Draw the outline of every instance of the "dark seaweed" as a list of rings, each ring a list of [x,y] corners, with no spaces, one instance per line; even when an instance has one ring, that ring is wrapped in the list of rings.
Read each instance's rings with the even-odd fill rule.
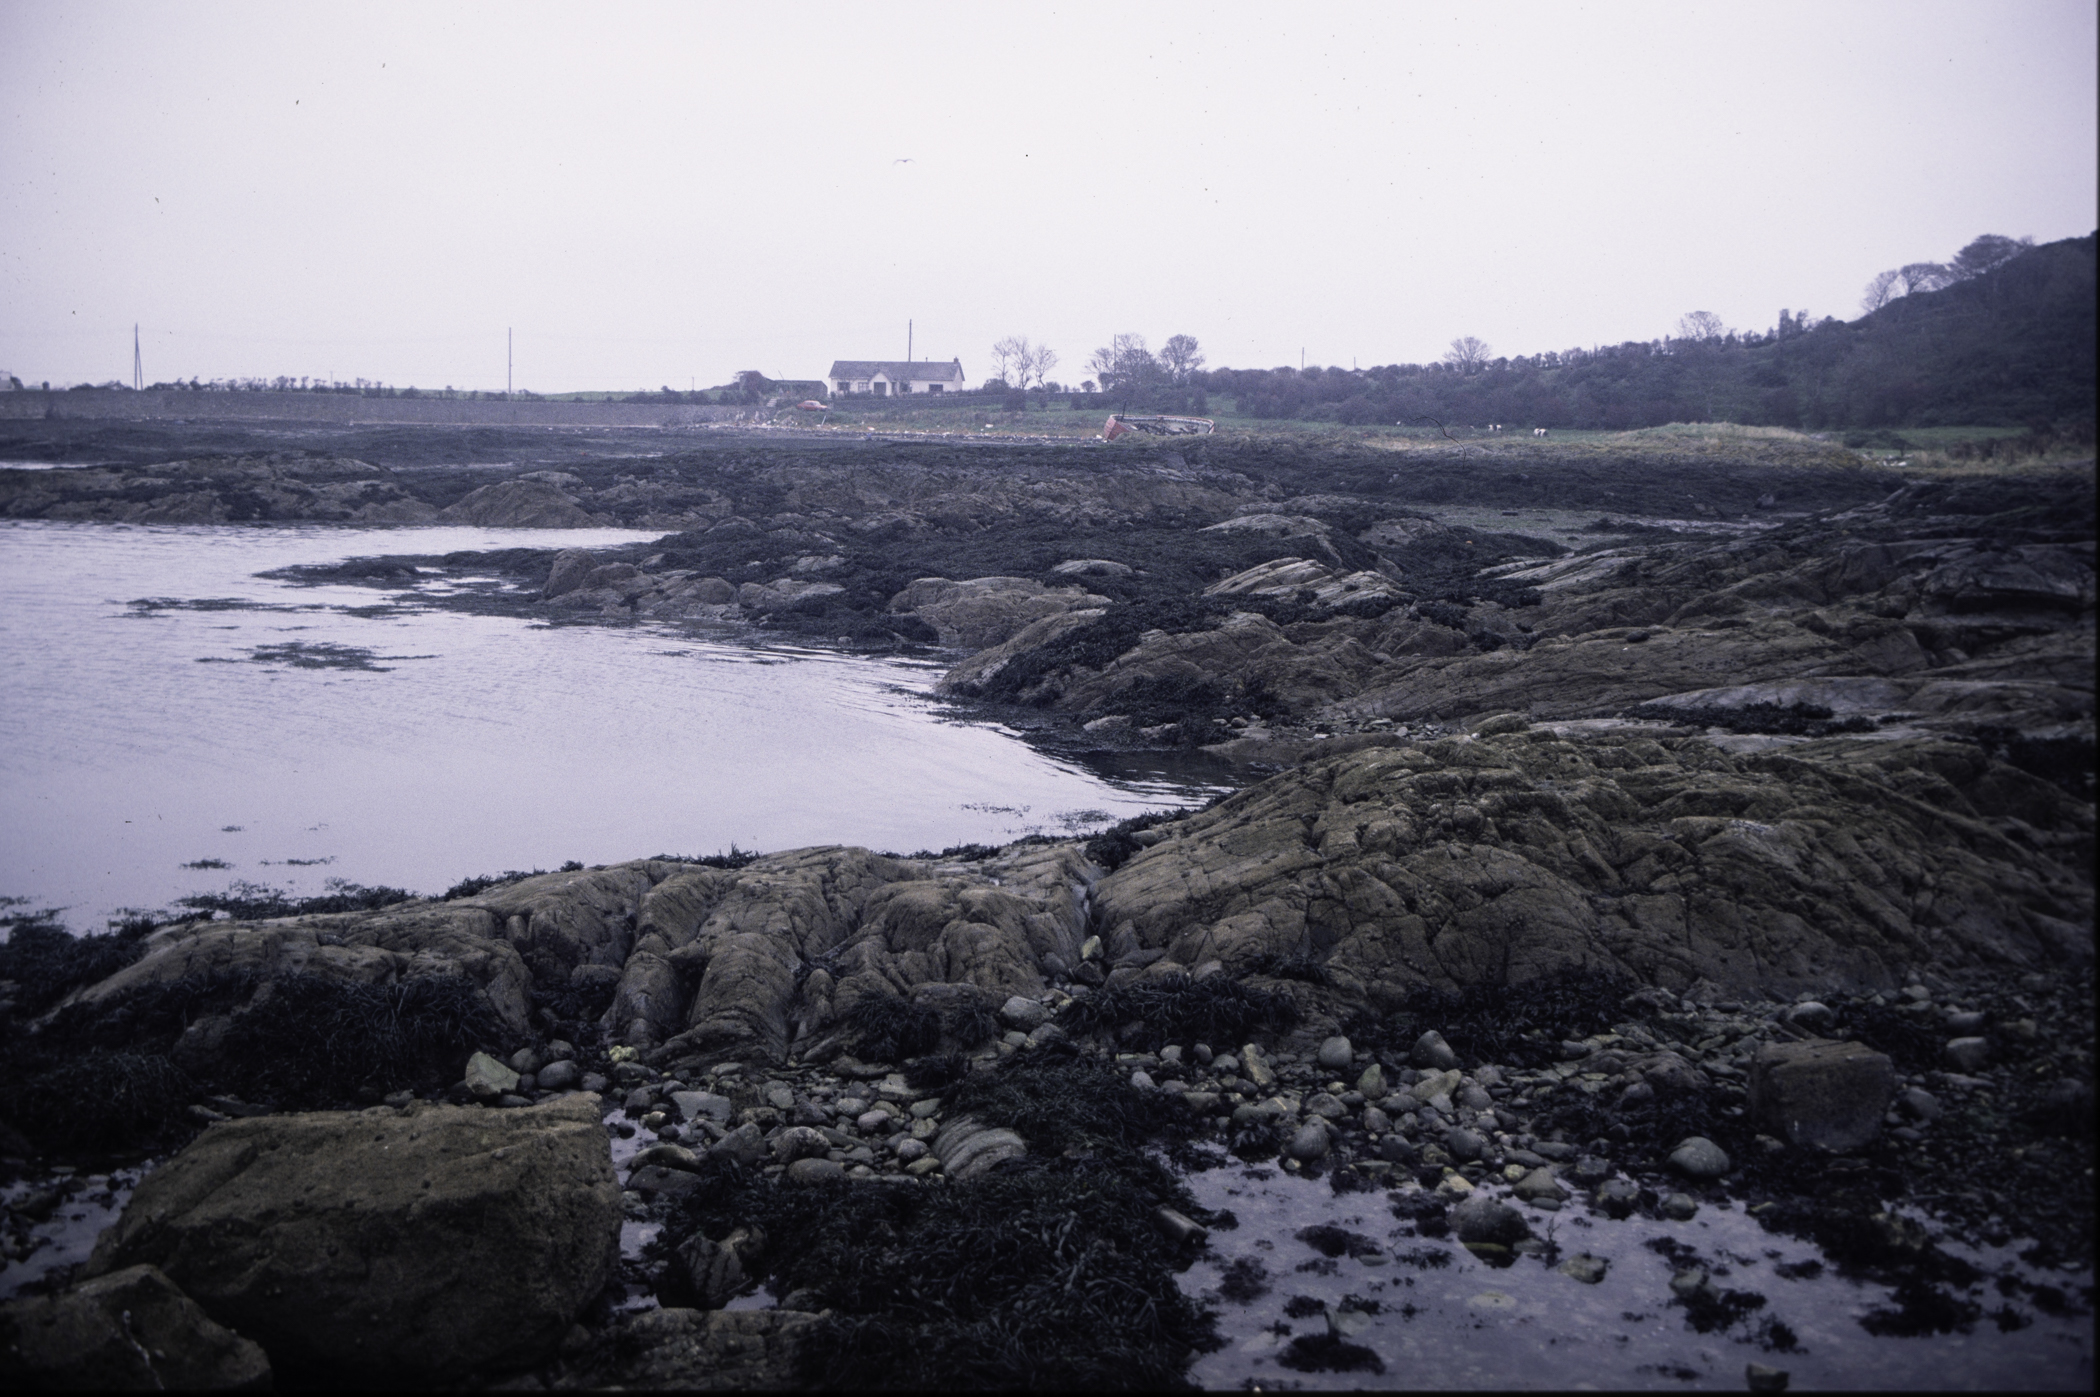
[[[1172,1144],[1188,1140],[1194,1131],[1186,1106],[1169,1094],[1138,1091],[1109,1061],[1083,1053],[1068,1044],[1051,1044],[1007,1057],[991,1072],[972,1074],[944,1096],[943,1116],[969,1115],[986,1124],[1014,1129],[1037,1151],[1059,1154],[1071,1151],[1129,1156],[1129,1167],[1136,1169],[1137,1151],[1148,1142],[1164,1138]]]
[[[179,899],[177,904],[204,913],[224,913],[230,918],[244,921],[374,910],[416,899],[416,894],[398,888],[352,884],[342,879],[329,879],[327,894],[299,899],[258,884],[237,881],[226,893],[193,895]]]
[[[1623,1018],[1622,1002],[1632,983],[1608,972],[1579,968],[1512,985],[1483,984],[1455,992],[1418,985],[1395,1013],[1358,1012],[1342,1028],[1355,1044],[1393,1060],[1404,1061],[1422,1031],[1437,1029],[1463,1063],[1500,1063],[1535,1069],[1558,1060],[1560,1041],[1602,1032]]]
[[[0,942],[0,982],[11,982],[5,1013],[24,1019],[35,1017],[74,988],[98,981],[133,963],[144,953],[144,938],[155,927],[151,921],[137,920],[111,933],[74,936],[54,921],[55,911],[42,911],[0,918],[9,933],[5,942]]]
[[[1183,973],[1171,973],[1106,988],[1074,1003],[1060,1018],[1071,1032],[1082,1033],[1105,1030],[1115,1032],[1126,1047],[1149,1052],[1170,1042],[1239,1042],[1253,1034],[1285,1031],[1298,1020],[1296,1004],[1285,994],[1256,989],[1217,973],[1198,981]]]
[[[1768,702],[1757,702],[1734,707],[1646,704],[1627,710],[1620,716],[1689,726],[1716,727],[1732,733],[1797,735],[1815,738],[1836,734],[1873,731],[1877,725],[1872,719],[1858,715],[1837,720],[1828,707],[1802,703],[1780,705]]]
[[[933,1053],[941,1043],[941,1018],[931,1009],[915,1006],[900,998],[887,995],[868,995],[857,1001],[846,1017],[848,1030],[854,1035],[854,1054],[866,1060],[892,1062]]]
[[[1070,1160],[1053,1153],[1059,1140],[1142,1139],[1142,1114],[1127,1101],[1115,1106],[1112,1077],[1077,1094],[1078,1119],[1051,1136],[1030,1136],[1031,1157],[978,1178],[937,1187],[874,1182],[796,1187],[728,1163],[703,1162],[699,1188],[677,1204],[657,1249],[666,1253],[698,1230],[719,1240],[737,1226],[757,1226],[768,1240],[756,1268],[778,1294],[810,1290],[810,1307],[831,1310],[799,1376],[807,1384],[860,1389],[1030,1387],[1124,1389],[1183,1386],[1190,1356],[1218,1345],[1211,1316],[1180,1293],[1173,1277],[1182,1255],[1160,1232],[1152,1215],[1161,1204],[1201,1212],[1171,1175],[1132,1149]],[[1046,1118],[1024,1098],[1050,1075],[1023,1065],[994,1091],[953,1097],[983,1119],[1040,1123]],[[1009,1059],[1008,1066],[1051,1054],[1047,1048]],[[1055,1075],[1081,1072],[1083,1064],[1069,1061]]]
[[[1350,1343],[1330,1333],[1295,1337],[1276,1361],[1284,1367],[1303,1372],[1366,1372],[1381,1374],[1385,1372],[1385,1365],[1375,1352],[1366,1346]]]
[[[1219,1289],[1220,1298],[1236,1303],[1248,1303],[1269,1292],[1270,1288],[1266,1268],[1258,1258],[1240,1257],[1225,1266]],[[1289,1303],[1294,1305],[1299,1302],[1295,1299]]]
[[[0,1066],[0,1117],[40,1148],[64,1152],[119,1150],[181,1138],[185,1104],[192,1099],[197,1085],[164,1054],[94,1048],[75,1055],[35,1055],[11,1052]]]
[[[1116,870],[1145,847],[1132,836],[1162,824],[1184,818],[1189,812],[1185,810],[1163,810],[1146,813],[1121,822],[1089,839],[1085,846],[1086,857],[1111,873]]]

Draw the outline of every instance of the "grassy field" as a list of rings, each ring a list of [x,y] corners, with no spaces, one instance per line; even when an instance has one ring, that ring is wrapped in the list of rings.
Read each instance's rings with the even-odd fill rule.
[[[1719,423],[1682,423],[1625,431],[1554,430],[1542,438],[1523,430],[1496,434],[1466,426],[1350,426],[1327,422],[1252,418],[1230,411],[1231,399],[1220,399],[1208,413],[1220,435],[1247,440],[1357,446],[1392,452],[1483,457],[1511,463],[1640,458],[1840,468],[1885,467],[1923,476],[1998,474],[2050,469],[2093,458],[2092,436],[2075,432],[2035,435],[2007,427],[1950,427],[1896,430],[1805,432],[1787,428]],[[847,403],[820,414],[781,409],[768,415],[776,423],[845,434],[878,433],[1078,440],[1098,438],[1109,414],[1109,404],[1010,411],[993,401],[927,400]],[[1158,438],[1128,437],[1117,444],[1120,449],[1157,443]]]

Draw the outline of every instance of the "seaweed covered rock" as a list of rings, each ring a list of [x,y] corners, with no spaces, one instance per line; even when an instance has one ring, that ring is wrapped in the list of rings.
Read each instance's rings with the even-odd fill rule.
[[[280,1372],[399,1384],[447,1382],[486,1365],[524,1366],[547,1354],[612,1273],[622,1211],[596,1096],[578,1094],[541,1107],[506,1111],[436,1106],[254,1118],[215,1125],[143,1182],[119,1221],[99,1239],[87,1269],[97,1276],[140,1265],[156,1266],[218,1322],[260,1342]]]
[[[969,1073],[942,1094],[937,1144],[951,1165],[939,1187],[903,1178],[800,1181],[715,1158],[703,1163],[695,1187],[674,1202],[655,1250],[667,1261],[666,1304],[712,1303],[760,1279],[793,1310],[826,1312],[795,1374],[802,1386],[874,1389],[1050,1387],[1075,1390],[1154,1389],[1178,1386],[1193,1352],[1216,1344],[1211,1317],[1175,1283],[1187,1246],[1164,1226],[1163,1209],[1197,1230],[1212,1220],[1153,1153],[1180,1150],[1193,1128],[1186,1113],[1164,1093],[1138,1090],[1112,1062],[1065,1045],[1017,1052],[990,1070]],[[585,1368],[584,1382],[636,1381]],[[702,1326],[698,1317],[665,1322],[681,1333]]]
[[[1023,703],[1084,719],[1144,714],[1139,726],[1185,725],[1179,736],[1247,756],[1268,734],[1234,738],[1233,716],[1289,717],[1344,729],[1518,710],[1542,719],[1607,718],[1648,703],[1730,727],[1730,711],[1775,702],[1972,736],[1989,727],[2080,747],[2090,770],[2094,646],[2091,473],[2074,471],[1994,487],[1989,505],[1959,500],[1959,487],[1920,482],[1875,503],[1748,534],[1690,536],[1666,530],[1558,557],[1557,545],[1516,535],[1480,535],[1419,519],[1378,519],[1352,539],[1312,517],[1254,513],[1197,531],[1197,537],[1274,538],[1264,558],[1241,558],[1172,606],[1158,596],[1080,624],[1037,625],[962,663],[942,683],[947,691]],[[1367,498],[1318,497],[1308,513],[1361,517],[1394,511]]]
[[[137,467],[115,465],[8,473],[0,482],[0,512],[8,517],[89,520],[104,522],[185,524],[300,520],[368,524],[422,524],[434,521],[438,509],[415,495],[415,478],[352,457],[291,451],[230,456],[210,455]]]
[[[2083,964],[2091,959],[2090,808],[2053,787],[1953,742],[1831,740],[1779,754],[1732,756],[1703,741],[1616,731],[1564,737],[1539,730],[1355,752],[1283,773],[1181,823],[1177,836],[1140,851],[1095,889],[1101,921],[1184,965],[1218,957],[1243,972],[1296,959],[1318,961],[1340,991],[1397,1003],[1412,985],[1510,984],[1581,966],[1680,989],[1703,978],[1725,988],[1781,993],[1834,984],[1895,985],[1909,967],[2032,969]]]
[[[135,1265],[75,1284],[53,1295],[20,1298],[0,1307],[0,1383],[12,1390],[199,1390],[266,1391],[273,1385],[270,1361],[260,1346],[215,1322],[153,1265]]]
[[[668,1307],[623,1317],[603,1343],[591,1350],[561,1388],[711,1391],[769,1391],[802,1389],[801,1366],[819,1326],[819,1316],[788,1310],[708,1311]]]
[[[467,904],[406,903],[375,912],[309,916],[261,922],[182,922],[160,929],[147,939],[144,955],[130,965],[67,996],[43,1021],[44,1025],[69,1014],[81,1017],[105,1016],[117,1002],[139,995],[211,987],[237,990],[232,1002],[216,1011],[239,1013],[259,987],[296,977],[348,984],[381,985],[433,977],[464,978],[479,987],[493,1013],[514,1030],[523,1030],[530,1010],[530,973],[516,950],[498,937],[498,925],[485,911]]]

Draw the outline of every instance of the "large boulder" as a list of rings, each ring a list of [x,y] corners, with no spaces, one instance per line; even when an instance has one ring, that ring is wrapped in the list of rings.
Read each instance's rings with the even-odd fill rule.
[[[1060,612],[1037,619],[1006,639],[965,659],[948,672],[936,687],[938,692],[949,694],[969,694],[977,692],[1018,656],[1052,645],[1107,615],[1106,609],[1086,608]]]
[[[1795,1145],[1814,1145],[1840,1152],[1866,1144],[1877,1135],[1896,1088],[1893,1060],[1859,1042],[1814,1040],[1807,1042],[1762,1045],[1752,1060],[1747,1095],[1752,1116],[1760,1128]]]
[[[957,581],[941,578],[919,579],[893,597],[888,608],[893,612],[914,614],[935,629],[943,645],[978,651],[1001,644],[1035,621],[1071,611],[1105,607],[1110,600],[1075,586],[1049,588],[1036,579],[996,576]]]
[[[544,1357],[609,1278],[616,1260],[621,1203],[596,1095],[579,1094],[537,1107],[506,1111],[433,1105],[256,1118],[217,1124],[143,1181],[121,1219],[99,1239],[86,1269],[95,1276],[141,1265],[155,1265],[217,1321],[259,1341],[281,1372],[362,1383],[424,1384],[454,1381],[476,1369],[525,1365]]]
[[[597,565],[595,557],[588,550],[572,549],[558,553],[551,566],[548,578],[542,586],[541,600],[553,600],[583,587],[588,577]]]
[[[270,1360],[258,1345],[215,1322],[153,1265],[134,1265],[78,1283],[54,1295],[22,1298],[0,1307],[0,1385],[10,1390],[200,1390],[267,1391],[273,1386]]]

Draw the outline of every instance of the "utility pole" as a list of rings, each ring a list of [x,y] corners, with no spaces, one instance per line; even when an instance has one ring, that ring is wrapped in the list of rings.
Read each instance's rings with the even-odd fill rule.
[[[139,328],[136,322],[134,328],[134,381],[133,386],[135,390],[143,390],[142,360],[139,337]]]
[[[513,396],[514,354],[514,329],[507,328],[506,401],[512,400]]]
[[[911,362],[913,357],[913,322],[908,319],[908,336],[907,363]]]

